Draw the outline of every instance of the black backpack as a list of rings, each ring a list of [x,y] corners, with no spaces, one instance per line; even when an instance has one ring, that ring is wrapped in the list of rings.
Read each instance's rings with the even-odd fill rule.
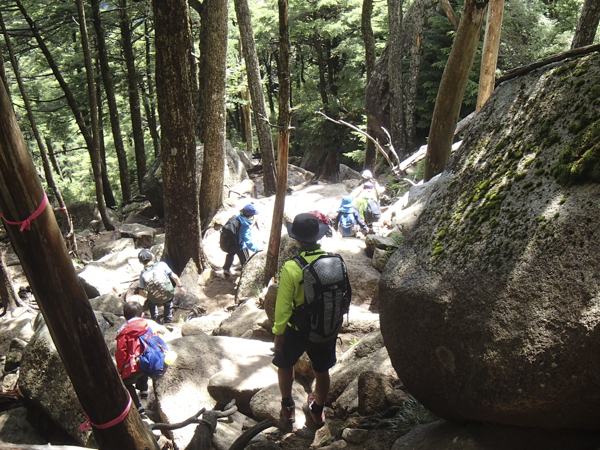
[[[301,256],[295,256],[294,261],[299,265],[303,272],[303,280],[305,295],[305,303],[297,307],[293,303],[293,313],[290,322],[294,325],[312,341],[317,343],[329,341],[336,338],[342,326],[344,314],[348,314],[351,298],[351,288],[345,263],[340,255],[331,253],[325,253],[318,258],[309,263]]]
[[[364,213],[365,222],[369,224],[379,221],[381,217],[381,210],[378,202],[374,199],[369,199]]]
[[[232,216],[222,228],[220,236],[220,249],[226,253],[235,253],[240,250],[238,236],[240,228],[240,222],[237,216]]]

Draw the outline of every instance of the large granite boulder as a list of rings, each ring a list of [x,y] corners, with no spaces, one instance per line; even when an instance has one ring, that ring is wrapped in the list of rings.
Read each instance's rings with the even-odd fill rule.
[[[475,420],[522,426],[600,430],[600,326],[600,238],[598,141],[600,137],[600,90],[596,84],[600,74],[600,55],[592,54],[546,66],[499,86],[471,125],[460,149],[454,154],[422,211],[416,226],[388,262],[382,275],[380,301],[381,327],[393,365],[408,391],[428,408],[446,418]]]
[[[127,289],[130,284],[138,280],[143,267],[138,258],[139,250],[129,247],[127,247],[121,251],[109,254],[96,261],[89,263],[78,275],[79,279],[82,283],[89,298],[93,298],[102,295],[118,295]]]
[[[33,323],[35,319],[35,314],[22,308],[20,308],[12,313],[12,317],[4,317],[2,320],[2,327],[0,327],[0,355],[5,355],[8,353],[10,345],[13,339],[18,338],[28,343],[34,332]]]

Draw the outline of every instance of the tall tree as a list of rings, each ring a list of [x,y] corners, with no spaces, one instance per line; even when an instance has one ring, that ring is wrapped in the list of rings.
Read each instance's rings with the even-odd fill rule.
[[[365,49],[365,59],[366,81],[366,85],[368,85],[373,71],[375,67],[376,57],[375,41],[374,36],[371,19],[373,11],[373,0],[363,0],[361,22],[361,28]],[[374,170],[377,156],[375,146],[371,140],[367,139],[366,143],[365,158],[363,168],[365,169]],[[374,136],[373,120],[367,115],[367,132],[370,136]]]
[[[5,260],[8,244],[0,244],[0,300],[3,307],[3,310],[0,317],[7,315],[12,316],[12,312],[16,309],[20,302],[16,294],[15,293]]]
[[[403,0],[388,0],[389,42],[388,40],[389,58],[388,65],[390,96],[390,117],[392,145],[400,156],[404,155],[407,150],[406,145],[403,110],[402,73],[402,8]]]
[[[100,0],[91,0],[94,27],[95,31],[98,50],[98,58],[100,62],[100,71],[107,99],[111,127],[115,149],[119,166],[120,181],[123,201],[128,203],[131,199],[131,191],[127,158],[121,132],[120,121],[112,78],[112,73],[109,64],[104,29],[101,21],[100,12]]]
[[[189,23],[189,9],[185,0],[153,0],[155,27],[156,67],[156,87],[162,138],[161,147],[165,221],[165,247],[164,258],[176,273],[180,273],[191,258],[201,271],[203,267],[201,259],[202,251],[198,194],[198,184],[194,117],[189,113],[193,107],[189,55],[191,48],[191,35]]]
[[[266,196],[273,195],[276,190],[276,179],[275,158],[270,126],[268,122],[268,117],[265,104],[264,92],[255,41],[250,12],[247,0],[234,0],[236,15],[240,32],[240,35],[248,79],[248,84],[254,117],[255,127],[262,159],[263,169],[264,191]]]
[[[475,56],[480,36],[488,0],[466,0],[453,46],[444,70],[437,97],[429,135],[429,140],[425,163],[424,181],[427,181],[444,170],[449,160],[454,133],[459,116],[461,106],[469,75]]]
[[[0,81],[3,82],[8,93],[9,88],[8,85],[8,81],[5,70],[4,63],[4,58],[1,44],[0,47]]]
[[[43,207],[45,195],[34,165],[20,131],[3,83],[0,83],[0,212],[4,218],[16,223],[28,217],[30,226],[20,231],[20,225],[5,225],[6,229],[45,320],[48,329],[83,409],[94,424],[107,424],[122,416],[121,421],[105,429],[93,427],[94,436],[99,447],[103,449],[122,448],[138,450],[159,448],[154,438],[142,422],[136,408],[130,408],[129,396],[114,365],[93,311],[67,252],[53,213],[48,205]]]
[[[138,186],[140,186],[147,169],[142,121],[139,93],[131,33],[131,26],[127,10],[127,0],[121,0],[120,7],[120,15],[121,38],[127,69],[127,76],[129,87],[129,100],[133,134],[136,163],[136,169]]]
[[[486,27],[483,47],[481,68],[480,72],[479,91],[476,108],[478,113],[485,103],[493,93],[495,86],[495,74],[499,49],[504,4],[504,0],[490,0],[488,9]]]
[[[278,154],[277,189],[275,198],[272,222],[265,269],[265,286],[276,273],[279,254],[283,216],[287,186],[290,127],[291,118],[290,97],[291,86],[290,75],[290,42],[288,16],[288,0],[278,0],[279,20],[279,59],[278,70],[279,92],[278,139]]]
[[[38,129],[36,120],[33,113],[29,99],[20,72],[17,60],[15,56],[2,13],[0,12],[0,27],[4,36],[9,55],[15,76],[18,84],[34,137],[40,151],[46,180],[48,184],[51,188],[62,212],[64,216],[65,231],[64,234],[66,244],[69,251],[76,253],[77,249],[73,223],[67,207],[53,175],[51,165],[45,147]]]
[[[597,0],[585,0],[581,12],[571,46],[572,49],[593,44],[593,43],[600,20],[600,2]]]
[[[108,217],[104,201],[102,185],[103,186],[101,161],[100,152],[100,138],[98,126],[98,102],[96,96],[96,88],[92,60],[90,52],[85,13],[83,4],[83,0],[76,0],[76,4],[78,12],[82,47],[87,78],[87,86],[90,111],[90,118],[92,129],[92,146],[91,153],[92,165],[96,188],[96,197],[100,214],[106,230],[111,231],[115,228]]]
[[[154,75],[152,67],[153,59],[151,55],[150,28],[148,24],[149,19],[147,18],[144,23],[145,47],[146,79],[146,88],[147,94],[144,101],[147,118],[151,136],[153,141],[155,158],[160,156],[160,142],[157,124],[157,120],[155,110],[154,81]]]
[[[114,230],[114,225],[111,224],[106,214],[104,199],[102,199],[102,192],[109,187],[103,178],[103,174],[97,160],[97,154],[94,154],[94,142],[92,134],[87,127],[74,95],[65,80],[49,49],[42,38],[37,26],[27,12],[20,0],[15,0],[17,6],[25,18],[40,49],[44,55],[57,81],[65,94],[65,97],[85,141],[91,161],[94,178],[95,187],[97,198],[100,191],[100,198],[98,205],[104,225],[107,230]]]
[[[202,95],[206,100],[203,106],[204,114],[203,130],[204,136],[204,155],[200,193],[200,213],[202,229],[207,229],[216,213],[222,204],[224,172],[226,119],[225,96],[228,20],[228,0],[205,0],[208,19],[203,25],[207,27],[206,58],[206,72],[205,85],[200,88],[206,92]]]

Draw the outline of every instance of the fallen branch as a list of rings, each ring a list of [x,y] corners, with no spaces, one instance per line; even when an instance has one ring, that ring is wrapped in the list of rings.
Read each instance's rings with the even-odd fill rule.
[[[519,76],[524,75],[538,68],[540,68],[551,63],[565,59],[572,56],[576,56],[593,52],[600,50],[600,44],[591,45],[577,48],[553,55],[530,64],[516,68],[496,80],[495,85],[496,86],[503,82]]]
[[[273,419],[267,419],[263,421],[252,427],[247,430],[235,440],[229,448],[229,450],[243,450],[252,439],[261,432],[270,427],[274,425]]]
[[[353,125],[349,123],[342,120],[336,120],[328,116],[320,111],[315,111],[316,114],[320,114],[328,120],[332,122],[337,124],[344,125],[359,133],[364,135],[366,137],[372,142],[388,163],[393,173],[398,176],[401,176],[401,174],[397,167],[393,165],[389,157],[385,151],[377,141],[377,140],[364,131]]]

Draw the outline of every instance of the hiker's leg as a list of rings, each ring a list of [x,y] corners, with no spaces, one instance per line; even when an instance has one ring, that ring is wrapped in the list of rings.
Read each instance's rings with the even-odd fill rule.
[[[172,321],[172,307],[173,301],[171,298],[171,300],[165,303],[164,304],[164,314],[163,312],[164,318],[164,323],[171,323]]]
[[[329,371],[321,372],[317,372],[313,370],[315,377],[315,388],[316,402],[318,406],[323,406],[327,398],[330,386],[330,382]]]
[[[158,315],[158,306],[155,304],[149,301],[148,300],[148,305],[151,317],[151,318],[153,321],[157,321]]]
[[[240,249],[240,250],[237,254],[240,261],[240,265],[243,267],[247,261],[249,257],[249,250],[247,249]]]
[[[282,398],[292,398],[292,387],[294,379],[294,366],[284,368],[278,368],[278,383]]]
[[[148,391],[149,386],[148,383],[148,376],[146,375],[141,375],[135,384],[136,389],[140,391]]]
[[[134,373],[122,380],[124,384],[128,391],[134,404],[138,410],[141,406],[141,403],[137,394],[136,389],[134,385],[139,378],[139,373]]]
[[[231,268],[235,254],[236,253],[227,253],[226,255],[225,262],[223,266],[223,270],[227,271]]]

